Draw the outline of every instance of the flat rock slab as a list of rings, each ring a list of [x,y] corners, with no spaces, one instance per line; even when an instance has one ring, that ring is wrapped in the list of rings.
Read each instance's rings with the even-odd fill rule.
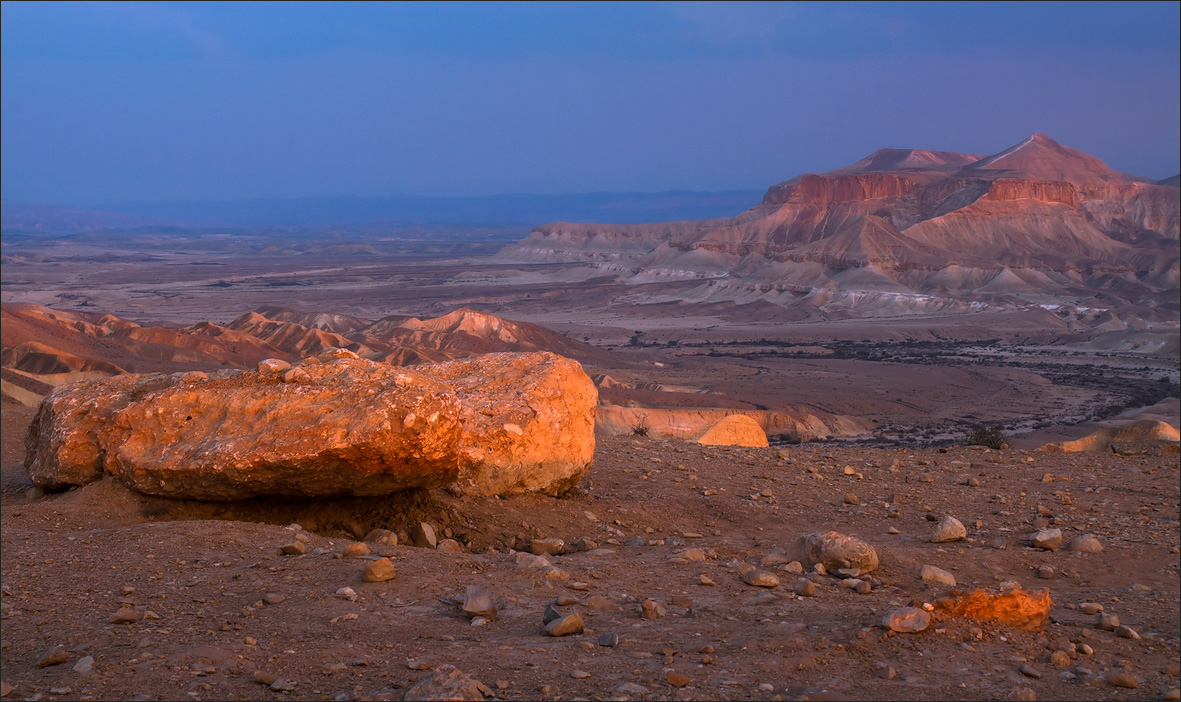
[[[597,391],[578,363],[549,353],[490,354],[465,361],[408,369],[356,358],[352,353],[338,349],[290,368],[286,362],[264,360],[255,371],[129,375],[62,386],[44,399],[26,437],[26,465],[35,486],[56,491],[111,475],[142,494],[223,502],[260,496],[325,497],[380,495],[411,488],[433,488],[461,483],[468,491],[483,495],[536,491],[557,494],[575,485],[589,468],[594,449],[593,425]]]

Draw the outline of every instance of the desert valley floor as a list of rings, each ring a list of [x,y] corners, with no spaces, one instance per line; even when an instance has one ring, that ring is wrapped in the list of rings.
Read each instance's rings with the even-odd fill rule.
[[[413,687],[447,664],[481,682],[486,696],[515,699],[1177,699],[1181,643],[1178,455],[1161,442],[1131,443],[1104,452],[1046,453],[1036,447],[1141,417],[1178,421],[1176,324],[1102,329],[1041,307],[831,314],[760,303],[672,303],[695,282],[624,283],[582,265],[509,265],[490,256],[456,258],[455,253],[321,252],[305,267],[298,252],[260,253],[180,239],[152,249],[67,245],[39,259],[5,243],[3,303],[105,313],[142,325],[175,328],[209,321],[222,325],[265,306],[372,319],[444,316],[460,307],[544,326],[585,351],[584,365],[614,413],[600,423],[592,470],[569,495],[476,499],[437,489],[383,498],[207,504],[143,497],[107,479],[56,495],[34,490],[23,467],[25,432],[36,410],[4,395],[2,436],[3,694],[6,699],[419,699]],[[933,602],[951,586],[922,579],[923,565],[943,569],[963,589],[1048,591],[1053,603],[1048,625],[1039,633],[936,612],[930,628],[911,635],[882,628],[883,617],[901,607]],[[659,417],[675,422],[708,409],[818,417],[828,437],[782,435],[766,448],[717,447],[659,435]],[[829,531],[861,538],[877,549],[881,566],[856,582],[790,567],[783,555],[803,533]],[[152,356],[140,345],[111,346],[116,332],[84,341],[137,371],[219,368],[219,358]],[[1042,527],[1060,528],[1067,541],[1092,533],[1102,552],[1032,549],[1027,537]],[[459,605],[468,586],[482,586],[498,606],[495,620],[474,624]],[[977,423],[1003,424],[1012,448],[964,446],[963,430]],[[548,607],[583,618],[583,633],[553,638],[542,630]],[[423,521],[463,550],[448,553],[407,544]],[[936,544],[930,538],[945,515],[966,524],[967,539]],[[363,583],[364,568],[384,555],[394,562],[396,579]],[[526,552],[546,538],[583,548],[538,561]],[[399,545],[357,544],[376,527],[399,533]],[[43,389],[6,365],[6,388]],[[42,313],[31,307],[4,321],[7,333]],[[776,575],[774,587],[747,584],[752,568]],[[1116,632],[1100,616],[1114,614],[1127,629]],[[303,554],[281,554],[299,540]]]

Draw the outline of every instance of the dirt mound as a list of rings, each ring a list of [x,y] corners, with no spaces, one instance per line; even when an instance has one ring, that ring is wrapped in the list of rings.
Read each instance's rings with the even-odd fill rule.
[[[707,430],[701,437],[697,439],[697,443],[708,445],[754,447],[763,447],[768,446],[767,437],[759,423],[749,416],[737,414],[727,416]]]
[[[1056,442],[1043,445],[1039,451],[1070,453],[1089,451],[1111,452],[1116,450],[1118,444],[1123,444],[1148,441],[1175,443],[1181,441],[1181,431],[1169,424],[1160,420],[1145,419],[1121,426],[1107,428],[1073,441]]]

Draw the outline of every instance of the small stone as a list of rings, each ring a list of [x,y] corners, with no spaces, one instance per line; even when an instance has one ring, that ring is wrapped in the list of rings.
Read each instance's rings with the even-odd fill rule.
[[[964,539],[967,534],[966,529],[962,523],[953,516],[948,515],[941,518],[937,524],[935,531],[931,539],[932,543],[942,543],[958,541]]]
[[[885,680],[892,680],[896,679],[897,675],[896,670],[890,666],[886,666],[879,670],[879,677]]]
[[[457,540],[448,538],[438,542],[436,550],[444,552],[460,553],[464,551],[463,547]]]
[[[1105,631],[1114,631],[1121,625],[1119,617],[1117,615],[1104,613],[1099,616],[1097,623],[1098,628]]]
[[[108,621],[113,624],[130,624],[140,621],[140,613],[129,607],[122,607],[109,617]]]
[[[1035,691],[1027,687],[1022,688],[1016,688],[1008,695],[1007,699],[1016,702],[1037,702],[1037,697]]]
[[[0,682],[0,698],[7,697],[13,692],[14,688],[6,683]]]
[[[1091,534],[1083,534],[1072,539],[1066,549],[1073,552],[1092,554],[1097,554],[1103,552],[1103,546],[1095,535]]]
[[[1094,649],[1089,645],[1085,643],[1079,643],[1076,648],[1079,654],[1090,656],[1094,654]]]
[[[885,615],[882,622],[883,627],[899,633],[917,633],[926,629],[930,623],[930,614],[922,609],[911,607],[901,607]]]
[[[643,601],[641,614],[644,619],[653,620],[665,616],[667,612],[664,606],[658,602],[652,599]]]
[[[358,598],[357,594],[351,587],[343,587],[337,589],[334,594],[336,597],[347,600],[354,603]]]
[[[612,601],[606,597],[599,595],[592,595],[586,599],[585,604],[589,609],[600,612],[610,611],[614,609],[614,605]]]
[[[677,558],[682,559],[687,562],[705,562],[707,558],[704,550],[700,548],[694,548],[681,551],[675,554],[672,558]]]
[[[559,619],[552,621],[546,625],[544,631],[548,636],[558,637],[582,633],[584,629],[584,623],[581,617],[578,613],[573,613]]]
[[[707,576],[703,574],[699,576],[698,581],[700,585],[710,587],[715,586],[716,582]]]
[[[364,569],[363,580],[370,583],[385,582],[395,579],[396,575],[396,569],[390,558],[382,558],[371,563]]]
[[[754,587],[773,588],[779,586],[779,578],[774,574],[764,570],[758,569],[748,570],[742,577],[745,583]]]
[[[73,671],[82,674],[88,674],[93,672],[95,660],[93,656],[85,656],[77,661],[73,667]]]
[[[780,569],[783,571],[790,574],[802,575],[804,572],[804,566],[798,561],[791,561]]]
[[[437,539],[434,528],[431,524],[424,522],[419,522],[411,528],[410,537],[411,541],[416,547],[434,549],[437,547]]]
[[[571,677],[575,679],[583,679],[588,678],[592,675],[590,673],[579,669],[577,669],[571,672]]]
[[[618,645],[619,638],[617,633],[612,632],[601,634],[598,638],[598,645],[604,647],[614,647]]]
[[[1027,663],[1021,665],[1018,670],[1021,674],[1034,679],[1042,679],[1042,673]]]
[[[1134,640],[1140,640],[1141,636],[1131,627],[1127,625],[1119,625],[1113,632],[1118,636]]]
[[[425,670],[429,670],[431,667],[430,663],[424,660],[412,659],[407,661],[407,669],[420,671]]]
[[[433,673],[408,689],[402,699],[409,701],[448,700],[455,700],[476,702],[495,695],[492,690],[470,676],[450,665],[444,664],[436,668]]]
[[[685,675],[674,671],[670,671],[667,676],[667,681],[670,686],[679,688],[687,686],[690,683],[690,679]]]
[[[280,548],[280,553],[283,555],[301,555],[306,553],[306,545],[301,541],[297,540]]]
[[[1104,608],[1102,604],[1093,602],[1084,602],[1079,605],[1079,609],[1085,614],[1090,615],[1094,615],[1103,612]]]
[[[475,616],[470,621],[470,625],[473,627],[482,627],[487,626],[491,621],[485,617],[481,616]]]
[[[1128,673],[1114,674],[1109,678],[1109,682],[1114,686],[1129,689],[1135,689],[1139,687],[1141,682],[1137,676]]]
[[[1057,550],[1061,547],[1063,539],[1061,530],[1054,528],[1043,528],[1029,536],[1029,542],[1031,546],[1045,550],[1053,551]]]
[[[277,692],[290,692],[295,690],[298,685],[294,682],[279,678],[269,685],[270,689]]]
[[[253,672],[253,677],[256,682],[263,685],[269,686],[278,680],[278,676],[272,673],[259,670]]]
[[[365,536],[364,541],[372,544],[394,546],[398,545],[398,538],[395,533],[387,529],[376,528],[372,530]]]
[[[263,595],[262,600],[265,604],[274,605],[282,603],[287,598],[283,595],[278,593],[268,592]]]
[[[1168,702],[1181,702],[1181,688],[1171,688],[1162,695],[1162,699]]]
[[[346,557],[356,558],[366,556],[370,554],[370,549],[368,545],[364,543],[353,543],[343,549],[343,555]]]
[[[631,697],[645,694],[648,689],[638,684],[627,682],[616,686],[612,691],[615,696],[613,699],[627,699]]]
[[[853,493],[849,492],[844,497],[844,503],[850,505],[858,505],[859,503],[858,497]]]
[[[543,625],[547,625],[551,622],[562,618],[565,614],[552,605],[547,605],[543,613]]]
[[[817,590],[816,585],[810,580],[801,577],[793,586],[793,591],[797,596],[804,597],[815,597]]]
[[[1051,656],[1050,663],[1054,666],[1063,668],[1068,667],[1072,664],[1072,660],[1067,652],[1059,650],[1054,652]]]
[[[1055,571],[1053,567],[1048,565],[1042,564],[1038,569],[1036,574],[1038,578],[1045,579],[1053,579],[1055,575]]]
[[[478,585],[466,586],[462,607],[464,614],[470,618],[482,617],[489,621],[493,621],[497,618],[498,610],[490,593]]]
[[[949,587],[956,587],[956,578],[949,572],[931,565],[923,565],[920,570],[920,577],[924,582],[928,582]]]

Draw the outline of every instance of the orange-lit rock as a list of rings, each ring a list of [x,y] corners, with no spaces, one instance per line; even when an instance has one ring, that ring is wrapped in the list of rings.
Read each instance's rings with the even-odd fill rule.
[[[764,447],[768,446],[767,436],[757,421],[746,415],[733,414],[725,417],[702,435],[697,442],[701,444],[712,445],[754,447]]]
[[[577,363],[552,354],[499,354],[418,370],[391,367],[342,352],[327,352],[292,369],[284,361],[264,361],[257,370],[167,375],[129,375],[60,387],[45,399],[26,439],[26,465],[35,484],[51,490],[86,484],[108,473],[144,494],[200,500],[233,500],[265,495],[316,497],[383,494],[402,489],[449,485],[461,480],[473,492],[490,495],[531,490],[559,493],[575,484],[590,468],[596,389]]]
[[[460,484],[468,493],[490,495],[537,491],[557,495],[576,485],[590,468],[595,448],[594,430],[598,390],[578,362],[549,352],[527,353],[496,353],[416,368],[446,384],[457,393],[461,407],[461,434],[459,452]]]
[[[1052,601],[1048,590],[1029,591],[1020,589],[999,593],[978,589],[964,593],[957,590],[933,603],[941,616],[964,617],[982,620],[996,621],[1016,629],[1031,632],[1042,631],[1048,622]]]
[[[1109,452],[1113,450],[1113,444],[1143,441],[1181,442],[1181,432],[1166,422],[1148,419],[1143,419],[1121,426],[1107,428],[1073,441],[1057,442],[1044,445],[1038,450],[1044,451],[1069,453],[1085,451],[1096,451]]]

